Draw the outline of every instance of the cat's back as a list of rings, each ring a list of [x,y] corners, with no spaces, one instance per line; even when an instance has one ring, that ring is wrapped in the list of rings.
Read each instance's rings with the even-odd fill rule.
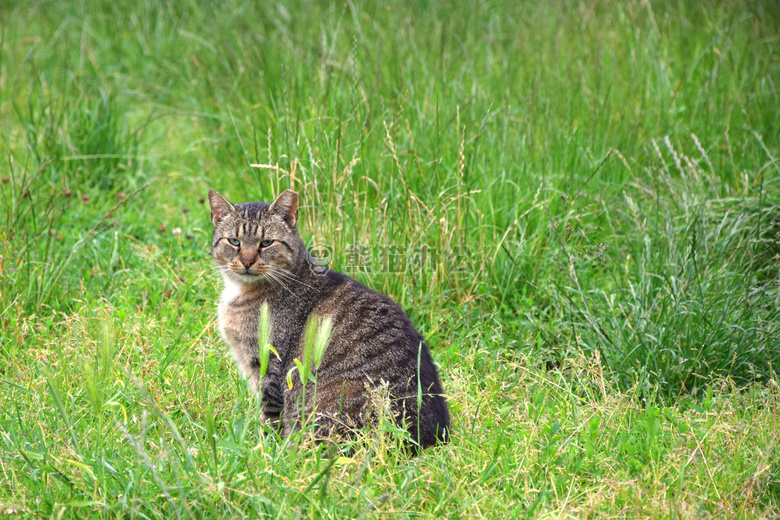
[[[390,298],[371,289],[342,273],[330,271],[327,276],[327,290],[323,291],[321,298],[314,310],[319,315],[332,315],[336,324],[341,326],[343,333],[351,334],[351,339],[359,339],[370,344],[381,341],[405,338],[411,341],[417,341],[423,339],[401,307]]]
[[[376,381],[382,379],[394,386],[407,385],[408,379],[418,373],[420,368],[427,374],[425,378],[438,381],[432,359],[422,337],[400,306],[387,296],[376,292],[344,274],[332,271],[327,274],[326,290],[321,293],[321,298],[314,308],[315,314],[332,316],[334,324],[333,338],[322,366],[331,366],[337,371],[355,371]]]

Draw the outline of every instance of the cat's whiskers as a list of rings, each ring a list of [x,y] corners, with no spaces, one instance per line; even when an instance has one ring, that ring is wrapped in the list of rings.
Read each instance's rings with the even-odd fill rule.
[[[269,280],[276,283],[288,292],[293,296],[300,299],[300,297],[293,292],[284,282],[281,278],[277,277],[275,272],[274,274],[272,270],[269,270],[264,272],[265,277]]]
[[[288,281],[293,281],[303,285],[312,289],[314,289],[314,287],[300,280],[300,278],[290,271],[284,268],[277,266],[273,266],[274,273],[279,275]]]
[[[222,275],[223,277],[226,272],[226,268],[225,270],[222,266],[211,267],[206,269],[201,272],[201,276],[213,277],[218,275]]]

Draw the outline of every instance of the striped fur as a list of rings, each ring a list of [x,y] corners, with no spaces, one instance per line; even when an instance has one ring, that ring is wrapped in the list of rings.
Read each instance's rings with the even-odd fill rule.
[[[315,409],[318,431],[322,436],[347,435],[352,428],[372,423],[372,397],[386,388],[397,424],[406,426],[416,444],[424,448],[449,439],[449,413],[434,363],[422,337],[399,306],[390,299],[371,290],[342,274],[321,268],[306,250],[296,230],[298,201],[296,192],[285,190],[272,205],[258,202],[233,205],[216,192],[210,189],[209,198],[214,226],[212,254],[223,275],[225,286],[219,306],[219,325],[222,336],[230,346],[239,368],[249,379],[250,389],[260,394],[265,421],[280,424],[285,436],[301,424],[300,402],[303,389],[299,379],[294,377],[292,390],[287,387],[286,374],[294,366],[293,359],[301,359],[304,327],[310,315],[332,316],[334,323],[333,337],[317,372],[316,407],[314,401],[314,384],[309,381],[306,392],[306,414]],[[268,301],[274,320],[270,343],[278,350],[281,360],[271,356],[268,370],[259,389],[258,315],[263,301]],[[422,404],[418,411],[418,386],[422,388]]]

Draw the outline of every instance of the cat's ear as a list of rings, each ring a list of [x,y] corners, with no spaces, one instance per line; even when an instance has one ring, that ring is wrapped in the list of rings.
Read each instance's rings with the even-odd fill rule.
[[[275,200],[269,209],[269,213],[279,213],[287,223],[293,228],[295,227],[298,217],[298,197],[297,193],[291,190],[287,189]]]
[[[236,211],[235,207],[216,191],[211,188],[208,193],[208,196],[211,209],[211,218],[213,223],[215,224],[220,220],[230,213]]]

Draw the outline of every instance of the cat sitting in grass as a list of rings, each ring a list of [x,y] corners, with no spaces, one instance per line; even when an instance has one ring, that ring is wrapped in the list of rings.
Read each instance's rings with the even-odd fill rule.
[[[285,437],[300,426],[303,419],[313,417],[317,438],[346,437],[354,429],[374,423],[372,396],[383,389],[389,394],[390,408],[396,424],[407,429],[413,442],[413,448],[424,448],[449,440],[449,413],[435,365],[421,335],[396,303],[346,276],[321,266],[306,250],[297,232],[298,195],[287,189],[272,203],[252,202],[233,205],[213,189],[208,193],[213,224],[212,255],[225,280],[219,307],[219,325],[222,336],[231,348],[240,370],[248,377],[251,390],[261,396],[262,421],[281,428]],[[307,381],[305,391],[302,381],[286,377],[301,359],[306,325],[311,316],[331,318],[332,334],[319,367],[312,370],[317,382]],[[270,357],[265,375],[261,378],[258,327],[260,310],[264,303],[268,304],[273,320],[269,342],[279,355]]]

